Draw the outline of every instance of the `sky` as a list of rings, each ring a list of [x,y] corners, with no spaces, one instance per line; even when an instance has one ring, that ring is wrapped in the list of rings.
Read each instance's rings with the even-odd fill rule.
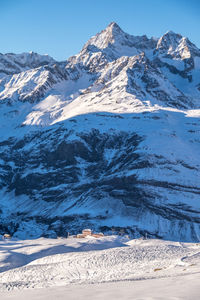
[[[17,53],[33,51],[42,54],[48,54],[58,60],[64,60],[80,51],[84,44],[89,38],[107,27],[108,24],[114,21],[126,32],[133,35],[141,35],[145,34],[149,37],[159,37],[169,30],[179,33],[187,37],[200,48],[200,0],[71,0],[0,0],[0,53],[6,53],[10,52]]]

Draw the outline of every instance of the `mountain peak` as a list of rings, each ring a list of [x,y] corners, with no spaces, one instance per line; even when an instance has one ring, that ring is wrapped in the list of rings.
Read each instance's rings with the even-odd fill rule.
[[[182,35],[179,34],[174,32],[171,30],[167,31],[163,36],[162,35],[158,41],[158,46],[162,44],[163,45],[165,44],[166,45],[174,43],[180,43],[178,42],[182,39]]]
[[[183,37],[178,33],[173,32],[175,31],[169,30],[162,36],[172,36]]]
[[[128,56],[138,55],[140,51],[144,51],[146,49],[151,49],[156,48],[157,40],[152,39],[148,39],[146,35],[140,36],[134,36],[124,32],[116,22],[111,22],[105,29],[88,40],[88,41],[84,46],[83,51],[88,50],[88,45],[90,50],[97,52],[103,50],[105,55],[106,52],[110,58],[118,58],[123,55]],[[94,46],[92,48],[89,46]]]
[[[123,38],[127,35],[129,35],[125,33],[116,22],[112,22],[103,30],[102,30],[100,34],[105,34],[112,44],[116,39],[120,40],[118,39],[125,39]]]
[[[110,23],[107,27],[108,28],[117,28],[121,29],[119,25],[115,22],[114,21]]]
[[[166,55],[170,55],[177,58],[183,59],[187,59],[191,57],[192,56],[200,56],[200,52],[198,48],[192,43],[190,41],[188,38],[184,37],[181,34],[173,32],[171,30],[167,32],[158,40],[157,46],[156,48],[159,53]]]
[[[167,31],[163,36],[162,35],[158,41],[156,49],[161,53],[169,54],[175,51],[177,48],[180,42],[183,37],[181,35],[174,32],[170,30],[171,31]]]
[[[120,27],[116,22],[112,22],[106,27],[105,31],[109,31],[113,33],[117,32],[118,33],[124,33],[122,29]]]
[[[126,35],[116,22],[111,22],[106,28],[99,33],[98,33],[94,36],[88,40],[89,41],[85,44],[84,48],[88,46],[89,45],[93,45],[100,49],[104,49],[108,47],[109,44],[113,44],[116,40],[123,40],[125,35]]]

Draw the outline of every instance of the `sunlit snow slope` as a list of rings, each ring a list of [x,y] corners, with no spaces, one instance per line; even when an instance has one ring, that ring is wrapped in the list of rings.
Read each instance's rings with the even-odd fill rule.
[[[71,288],[76,285],[79,294],[81,289],[87,284],[90,290],[91,284],[110,283],[115,283],[115,288],[119,285],[121,281],[134,285],[140,280],[148,279],[150,294],[153,284],[149,279],[154,279],[165,278],[165,282],[170,278],[175,281],[182,276],[190,275],[191,280],[196,280],[195,292],[198,293],[199,289],[198,279],[199,281],[200,248],[199,244],[172,242],[155,240],[130,240],[120,237],[114,236],[110,236],[99,239],[94,238],[78,239],[74,238],[62,239],[46,239],[42,238],[34,240],[19,241],[0,241],[0,289],[2,299],[21,299],[20,295],[14,294],[18,289],[23,296],[23,289],[28,290],[30,299],[32,289],[41,289],[37,292],[49,294],[49,290],[43,290],[42,288],[58,287],[67,286]],[[177,290],[184,290],[184,286],[191,286],[191,282],[186,279],[181,281],[186,283]],[[171,284],[167,291],[171,297],[175,295]],[[99,290],[106,287],[103,285],[99,285]],[[68,293],[64,293],[64,297],[68,296]],[[141,294],[143,300],[144,291]],[[126,299],[125,294],[123,299]]]

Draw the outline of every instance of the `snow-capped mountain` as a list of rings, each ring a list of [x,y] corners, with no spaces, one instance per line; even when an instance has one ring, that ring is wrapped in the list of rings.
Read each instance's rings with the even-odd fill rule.
[[[196,56],[200,57],[200,51],[194,44],[190,42],[188,38],[184,37],[183,37],[179,34],[177,34],[172,31],[169,31],[161,37],[158,41],[156,48],[156,52],[157,51],[165,57],[169,57],[184,60],[184,59],[188,59],[194,56]]]
[[[79,53],[63,62],[57,62],[48,56],[42,56],[34,53],[18,55],[10,54],[1,55],[0,104],[0,162],[1,174],[0,178],[1,196],[0,206],[1,232],[8,231],[19,237],[47,235],[48,236],[65,235],[67,231],[75,231],[85,226],[109,232],[112,227],[122,228],[136,236],[143,234],[178,240],[195,241],[200,237],[200,204],[199,200],[200,150],[200,50],[185,37],[170,31],[158,39],[144,36],[132,36],[126,33],[115,23],[111,23],[107,28],[90,39]]]
[[[6,75],[12,75],[30,69],[39,67],[48,64],[53,63],[56,61],[54,59],[47,55],[40,55],[36,53],[32,52],[28,53],[16,54],[11,53],[3,54],[0,53],[0,78]]]

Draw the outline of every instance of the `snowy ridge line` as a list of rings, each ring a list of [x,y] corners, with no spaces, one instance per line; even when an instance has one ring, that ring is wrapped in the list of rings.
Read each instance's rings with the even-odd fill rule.
[[[176,33],[168,32],[158,40],[149,39],[145,36],[137,37],[126,34],[117,24],[112,22],[107,28],[89,40],[83,48],[80,53],[63,62],[56,62],[49,58],[46,65],[40,65],[36,68],[27,69],[20,73],[5,77],[0,80],[0,101],[8,102],[15,108],[15,101],[30,102],[36,105],[29,106],[22,124],[29,125],[42,125],[47,126],[87,112],[103,111],[118,112],[139,112],[156,109],[156,106],[160,107],[180,109],[199,109],[200,92],[199,88],[200,62],[200,50],[187,39]],[[38,62],[43,62],[39,55],[35,54],[23,54],[29,63],[32,56],[37,58]]]

